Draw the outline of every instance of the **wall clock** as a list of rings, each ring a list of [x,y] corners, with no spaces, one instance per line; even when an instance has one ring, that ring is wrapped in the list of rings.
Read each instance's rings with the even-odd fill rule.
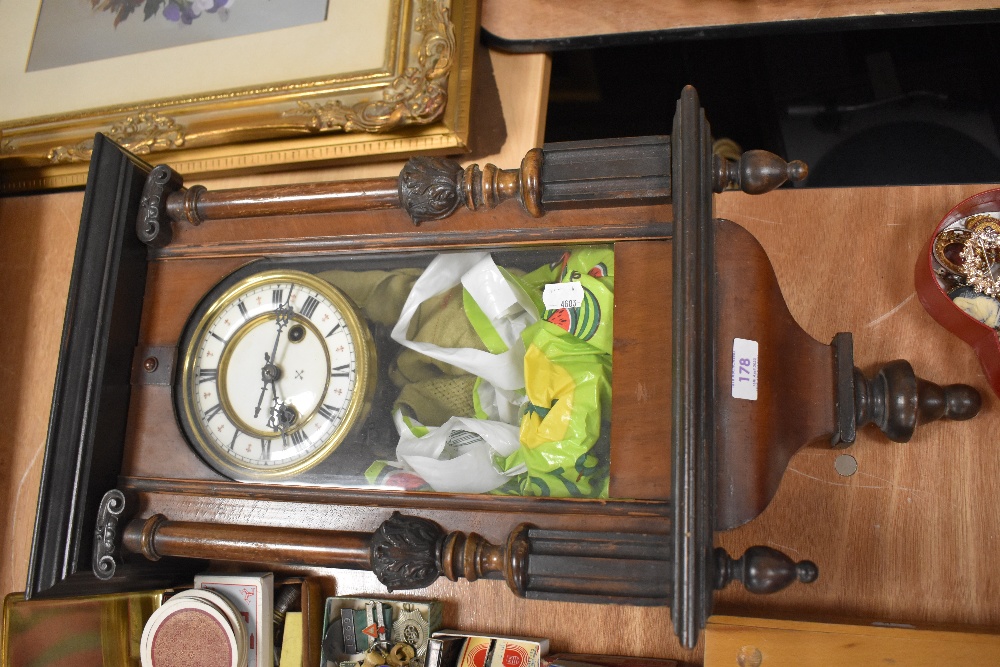
[[[184,184],[168,168],[148,166],[108,142],[97,140],[85,205],[43,475],[28,594],[35,597],[155,586],[183,580],[195,559],[271,562],[286,568],[322,566],[371,569],[389,589],[422,587],[439,578],[503,578],[515,594],[530,598],[669,606],[681,642],[692,647],[711,609],[712,592],[735,579],[761,594],[816,577],[816,567],[757,546],[737,559],[713,547],[714,533],[752,520],[772,499],[787,461],[800,446],[821,438],[843,447],[870,421],[895,440],[907,440],[919,422],[973,417],[980,403],[973,388],[919,382],[906,362],[893,362],[870,380],[854,367],[850,334],[823,345],[802,332],[788,314],[768,260],[754,238],[732,222],[711,219],[711,194],[733,184],[757,194],[803,174],[803,167],[757,151],[736,162],[713,157],[708,126],[693,89],[684,90],[671,136],[554,145],[530,152],[518,170],[470,167],[430,158],[411,163],[398,180],[212,192]],[[342,443],[319,461],[292,434],[314,430],[317,452],[338,438],[330,389],[336,371],[365,376],[360,352],[345,362],[325,342],[331,330],[315,321],[318,314],[354,319],[326,288],[306,276],[350,265],[370,270],[395,262],[421,268],[427,255],[466,250],[543,253],[595,244],[614,247],[616,267],[609,499],[446,494],[345,484],[330,467],[354,447],[367,451],[386,444],[359,407]],[[288,374],[316,367],[325,378],[308,398],[289,398]],[[304,466],[279,479],[266,471],[279,445]],[[299,344],[310,367],[290,367],[284,353]],[[250,456],[220,465],[229,447],[250,445]],[[385,357],[377,327],[371,327],[380,374]],[[740,385],[744,373],[756,378],[753,399]],[[745,318],[726,317],[736,305],[748,303]],[[363,331],[355,339],[356,351],[366,347]],[[609,557],[629,567],[606,568]]]
[[[366,322],[347,296],[324,280],[299,270],[257,271],[223,285],[223,293],[211,295],[193,315],[180,345],[179,378],[174,387],[177,415],[188,439],[212,468],[230,478],[240,480],[279,478],[309,470],[324,460],[367,415],[375,385],[376,349]]]

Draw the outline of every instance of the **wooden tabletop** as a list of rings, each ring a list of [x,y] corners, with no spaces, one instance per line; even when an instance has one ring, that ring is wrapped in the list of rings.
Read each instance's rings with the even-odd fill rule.
[[[0,373],[6,405],[0,412],[0,431],[4,440],[0,450],[0,597],[14,591],[23,591],[25,587],[49,414],[70,277],[82,205],[82,192],[46,196],[0,198],[0,277],[8,286],[0,295],[0,309],[7,314],[0,342]]]
[[[758,664],[770,667],[827,667],[831,665],[904,665],[908,667],[939,667],[943,665],[960,665],[964,667],[995,667],[1000,661],[1000,635],[993,633],[979,633],[964,629],[913,628],[906,625],[820,623],[717,615],[711,619],[706,630],[705,665],[709,667]]]
[[[994,435],[1000,427],[997,397],[992,393],[971,349],[932,320],[915,296],[914,264],[940,219],[960,200],[985,189],[987,185],[848,189],[784,190],[759,197],[724,194],[716,198],[716,214],[739,222],[755,234],[769,254],[793,317],[817,340],[828,343],[838,331],[854,332],[855,365],[870,374],[886,361],[908,358],[919,376],[940,383],[964,382],[979,388],[985,400],[981,414],[968,423],[945,422],[919,427],[911,443],[895,445],[870,426],[859,434],[856,444],[840,453],[819,443],[794,456],[773,502],[756,521],[720,536],[719,542],[733,554],[752,544],[769,544],[797,558],[812,558],[820,568],[820,579],[811,586],[794,586],[779,595],[756,600],[733,589],[725,592],[716,611],[748,615],[792,614],[795,618],[840,616],[892,623],[1000,626],[1000,582],[994,574],[1000,566],[1000,508],[995,499],[996,480],[1000,478],[1000,454]],[[842,478],[834,468],[834,460],[842,452],[857,459],[858,473]]]
[[[647,32],[692,30],[829,19],[884,19],[892,15],[912,15],[1000,8],[996,0],[845,0],[838,2],[823,0],[805,0],[798,2],[783,0],[640,0],[613,2],[602,0],[484,0],[482,7],[482,27],[490,35],[491,44],[521,50],[535,50],[562,46],[559,40],[583,40],[592,45],[600,44],[595,37]]]

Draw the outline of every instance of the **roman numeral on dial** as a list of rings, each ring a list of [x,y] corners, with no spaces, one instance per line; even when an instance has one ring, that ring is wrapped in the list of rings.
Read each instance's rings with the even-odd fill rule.
[[[321,404],[317,411],[319,415],[320,415],[329,421],[333,421],[336,415],[340,411],[336,408],[328,404]]]
[[[304,316],[311,319],[316,309],[319,304],[318,300],[312,296],[309,296],[304,303],[300,311]]]
[[[305,441],[305,436],[301,430],[298,430],[290,433],[290,437],[293,443],[293,445],[297,446],[301,444]]]
[[[212,368],[210,369],[202,368],[198,372],[198,383],[200,384],[206,382],[216,382],[218,375],[218,368]]]
[[[209,421],[222,412],[222,408],[221,404],[216,404],[216,405],[205,410],[205,422]]]
[[[332,369],[331,377],[347,377],[350,375],[347,371],[351,364],[342,364],[344,365],[337,366]]]

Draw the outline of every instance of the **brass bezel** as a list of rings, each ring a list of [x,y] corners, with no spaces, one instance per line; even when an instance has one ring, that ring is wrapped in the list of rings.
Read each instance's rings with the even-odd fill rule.
[[[215,470],[237,480],[258,480],[267,481],[291,477],[315,467],[340,446],[350,431],[365,418],[370,410],[377,372],[377,353],[373,338],[357,307],[346,295],[333,285],[312,274],[296,270],[275,269],[263,271],[242,279],[227,288],[203,313],[182,351],[180,377],[175,388],[180,394],[178,417],[184,422],[185,431],[195,439],[191,444]],[[326,297],[339,310],[347,325],[348,332],[354,342],[356,363],[356,382],[353,393],[340,423],[320,446],[303,458],[288,465],[269,467],[258,467],[235,461],[221,453],[217,445],[205,436],[202,423],[198,418],[191,390],[197,350],[207,334],[209,326],[224,309],[241,294],[269,283],[293,283],[312,289]],[[220,389],[220,401],[226,401]],[[233,341],[241,336],[237,332]]]

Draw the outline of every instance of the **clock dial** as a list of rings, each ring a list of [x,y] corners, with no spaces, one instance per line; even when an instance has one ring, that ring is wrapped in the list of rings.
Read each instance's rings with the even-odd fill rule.
[[[338,446],[352,427],[364,417],[374,383],[375,351],[371,336],[352,303],[335,287],[305,272],[276,270],[259,273],[234,284],[208,306],[186,339],[178,395],[178,414],[195,447],[216,470],[236,479],[264,479],[294,475],[318,464]]]

